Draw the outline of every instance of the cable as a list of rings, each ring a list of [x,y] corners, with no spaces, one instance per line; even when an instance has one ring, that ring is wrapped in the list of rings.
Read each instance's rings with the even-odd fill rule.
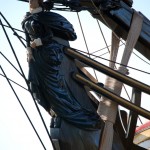
[[[13,27],[12,29],[20,32],[25,33],[24,31]],[[5,27],[10,28],[8,25],[1,24]]]
[[[28,91],[28,89],[27,89],[21,85],[11,79],[7,77],[8,80],[12,82],[25,90]],[[1,76],[5,78],[6,78],[5,76],[0,73]]]
[[[105,43],[107,49],[110,54],[110,52],[109,47],[106,41],[106,39],[103,33],[100,25],[97,19],[96,20],[101,33]]]
[[[19,40],[23,45],[25,47],[26,47],[24,43],[22,41],[19,36],[12,27],[2,13],[0,11],[0,14],[7,24],[8,24],[9,28],[11,28],[11,29],[16,36],[17,36]],[[2,25],[3,30],[5,30],[4,25],[3,25],[2,21],[0,21],[1,27]],[[5,32],[7,31],[3,31]]]
[[[143,59],[135,53],[134,52],[132,53],[144,62],[148,64],[149,66],[150,64],[150,63],[149,63]]]
[[[5,61],[9,61],[7,62],[20,74],[23,78],[23,76],[19,70],[12,64],[4,54],[0,51],[0,54],[7,60]]]
[[[77,14],[77,15],[79,22],[82,33],[86,47],[89,57],[90,57],[90,55],[88,47],[85,36],[83,30],[81,22],[78,11]],[[96,73],[97,72],[93,69],[96,79],[98,79]]]
[[[91,52],[90,55],[96,57],[94,58],[98,58],[111,62],[121,65],[134,70],[144,73],[149,75],[150,73],[150,72],[147,72],[136,68],[124,65],[115,61],[112,61],[108,59],[95,55],[94,56]],[[82,53],[89,54],[81,50],[75,50]],[[107,51],[107,53],[108,53],[108,52]],[[102,53],[102,55],[103,55],[103,54]]]
[[[16,97],[18,101],[26,116],[32,127],[36,134],[42,145],[45,150],[46,150],[46,149],[42,141],[35,128],[31,120],[30,119],[30,118],[27,113],[20,100],[19,99],[19,98],[16,93],[14,89],[6,75],[2,67],[0,66],[1,69],[4,75],[4,76],[9,84]]]

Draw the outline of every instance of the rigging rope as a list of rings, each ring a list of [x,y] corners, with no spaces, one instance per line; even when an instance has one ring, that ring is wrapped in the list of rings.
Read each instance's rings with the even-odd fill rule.
[[[80,17],[78,12],[77,11],[77,15],[79,22],[82,33],[84,39],[85,45],[89,56],[90,58],[90,53],[88,47],[84,33],[81,22]],[[96,73],[97,72],[93,69],[96,79],[98,80]]]
[[[143,73],[146,74],[150,75],[150,72],[147,72],[133,67],[119,63],[115,61],[112,61],[108,59],[95,55],[91,53],[89,55],[96,57],[94,58],[99,58],[105,60],[109,62],[112,62],[125,67],[138,71]],[[87,54],[89,54],[81,50],[75,50],[78,52]]]
[[[20,87],[27,91],[29,90],[27,89],[18,83],[11,79],[7,77],[7,79]],[[4,77],[5,79],[6,77],[0,73],[0,76]]]
[[[109,47],[106,41],[106,39],[103,33],[102,29],[98,20],[96,18],[97,23],[101,33],[105,43],[107,49],[110,54],[110,52]]]
[[[9,84],[17,99],[21,107],[25,114],[33,129],[41,143],[44,149],[46,150],[46,149],[40,137],[33,124],[25,109],[22,104],[20,100],[19,99],[19,98],[16,93],[12,85],[11,84],[9,79],[5,73],[2,67],[0,66],[1,69],[4,75],[4,76]]]
[[[0,53],[3,57],[4,58],[5,58],[7,62],[8,60],[8,63],[20,74],[23,78],[23,76],[19,70],[14,66],[4,54],[0,51]]]

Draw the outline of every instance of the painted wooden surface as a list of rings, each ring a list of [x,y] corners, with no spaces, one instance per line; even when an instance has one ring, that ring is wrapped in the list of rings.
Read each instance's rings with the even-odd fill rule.
[[[146,123],[137,128],[135,132],[134,143],[149,150],[150,150],[150,121]]]

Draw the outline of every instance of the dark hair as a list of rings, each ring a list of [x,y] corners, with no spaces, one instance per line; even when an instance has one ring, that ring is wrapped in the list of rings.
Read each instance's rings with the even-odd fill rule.
[[[50,0],[45,0],[43,3],[43,0],[38,0],[39,6],[43,8],[43,10],[50,11],[53,7],[53,2]]]
[[[45,0],[43,3],[43,0],[38,0],[41,1],[42,1],[42,6],[44,10],[49,11],[53,8],[53,4],[55,4],[51,1],[53,0]],[[39,2],[39,4],[40,4],[40,3]]]
[[[39,6],[43,7],[43,0],[38,0],[39,4]]]

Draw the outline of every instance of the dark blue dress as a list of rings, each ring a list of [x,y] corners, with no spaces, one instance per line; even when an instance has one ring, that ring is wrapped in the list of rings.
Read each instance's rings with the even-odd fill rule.
[[[66,121],[80,128],[87,129],[100,129],[100,120],[95,108],[90,101],[85,91],[82,86],[74,81],[71,76],[71,72],[76,70],[76,68],[72,60],[71,60],[64,55],[63,50],[64,46],[54,39],[59,38],[66,41],[71,40],[76,40],[76,35],[72,26],[64,17],[55,13],[51,12],[40,12],[35,14],[28,14],[22,24],[25,31],[26,32],[27,46],[30,46],[30,42],[37,38],[41,38],[43,44],[42,46],[38,46],[34,49],[32,49],[33,56],[36,61],[32,60],[29,65],[29,80],[31,83],[31,87],[32,91],[36,97],[37,101],[48,111],[51,109],[60,117]],[[79,91],[75,93],[74,89]],[[73,70],[68,70],[69,67]],[[68,63],[65,62],[68,61]]]

